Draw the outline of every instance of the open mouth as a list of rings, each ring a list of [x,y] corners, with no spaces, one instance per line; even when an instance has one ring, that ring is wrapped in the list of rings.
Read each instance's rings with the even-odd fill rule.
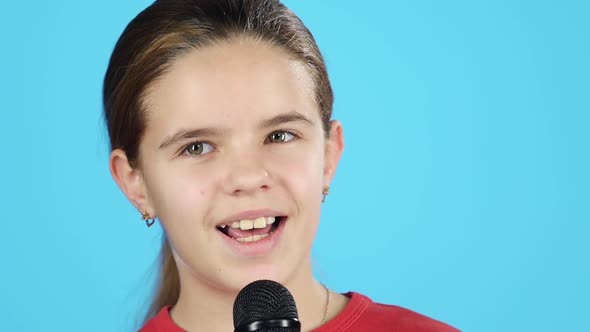
[[[226,236],[235,240],[243,243],[256,242],[265,239],[278,229],[286,220],[287,216],[270,216],[268,217],[261,217],[254,219],[247,219],[233,222],[232,224],[226,225],[220,225],[215,228],[222,233]]]

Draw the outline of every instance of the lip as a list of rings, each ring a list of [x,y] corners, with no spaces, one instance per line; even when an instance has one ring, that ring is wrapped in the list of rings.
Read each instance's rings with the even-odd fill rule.
[[[219,222],[216,226],[226,225],[230,225],[234,222],[246,219],[255,219],[260,217],[281,216],[287,216],[287,214],[276,210],[268,209],[256,209],[254,210],[247,210],[237,213],[226,218]]]
[[[217,232],[222,239],[228,246],[233,253],[239,256],[254,257],[258,257],[267,255],[273,251],[280,241],[285,226],[289,218],[285,218],[281,223],[278,228],[271,233],[268,237],[254,242],[241,242],[229,237],[221,232]]]

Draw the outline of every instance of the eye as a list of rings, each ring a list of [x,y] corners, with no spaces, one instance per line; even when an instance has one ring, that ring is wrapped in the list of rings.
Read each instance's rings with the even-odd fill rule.
[[[205,154],[210,152],[213,151],[213,147],[209,144],[204,142],[193,142],[186,147],[183,152],[191,156],[196,156]]]
[[[290,141],[296,137],[297,136],[292,133],[288,131],[282,130],[280,131],[276,131],[270,134],[268,138],[271,143],[284,143]]]

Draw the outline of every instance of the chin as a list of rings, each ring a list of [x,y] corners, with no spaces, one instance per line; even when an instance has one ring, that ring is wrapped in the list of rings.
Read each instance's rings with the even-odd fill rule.
[[[284,284],[288,279],[286,268],[271,264],[265,264],[263,265],[252,265],[245,268],[241,268],[238,270],[232,271],[228,277],[232,279],[227,280],[230,288],[237,292],[250,283],[259,280],[272,280]]]

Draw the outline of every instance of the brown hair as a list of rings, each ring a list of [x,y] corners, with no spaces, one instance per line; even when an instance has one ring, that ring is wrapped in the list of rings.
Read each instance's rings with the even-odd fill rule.
[[[283,48],[294,58],[305,65],[314,83],[314,96],[319,107],[326,137],[329,133],[333,101],[333,95],[326,68],[322,56],[312,35],[297,16],[277,0],[157,0],[133,19],[127,26],[118,40],[111,56],[104,80],[103,93],[104,114],[112,149],[124,149],[131,166],[136,167],[139,161],[138,150],[146,122],[145,99],[146,91],[170,66],[181,55],[216,42],[240,36],[249,36]],[[180,288],[178,273],[167,238],[164,236],[160,257],[160,267],[157,292],[145,318],[149,319],[165,306],[175,304],[178,299]]]

